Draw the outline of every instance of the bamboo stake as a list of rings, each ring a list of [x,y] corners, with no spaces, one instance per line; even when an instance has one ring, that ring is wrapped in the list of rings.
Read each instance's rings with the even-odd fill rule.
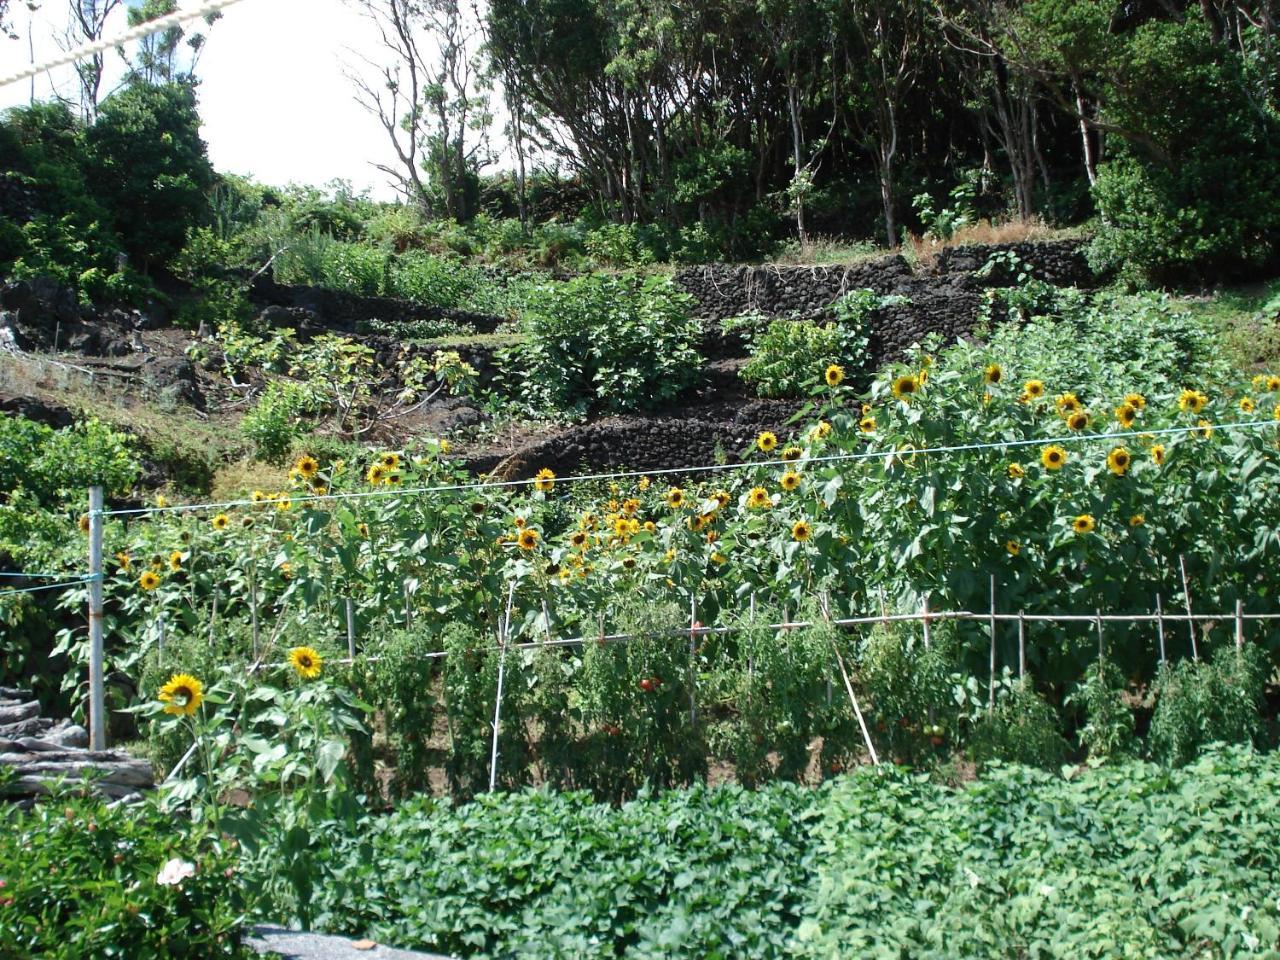
[[[502,700],[505,669],[505,662],[509,635],[511,610],[514,598],[515,581],[510,584],[505,613],[499,627],[500,653],[495,702],[495,709],[492,732],[491,764],[489,786],[489,793],[495,792],[497,778],[500,723],[500,715]]]
[[[258,602],[256,576],[256,558],[252,558],[249,579],[252,644],[254,653],[254,659],[257,660],[259,656],[259,642],[260,638],[259,627]]]
[[[1103,622],[1101,616],[1101,611],[1097,609],[1096,626],[1098,636],[1099,648],[1099,659],[1101,660],[1105,658],[1103,627]]]
[[[689,654],[688,665],[689,707],[691,725],[696,728],[698,720],[695,689],[696,685],[696,645],[698,624],[696,610],[696,597],[691,596],[690,601]]]
[[[930,619],[929,603],[927,593],[922,600],[923,638],[925,649],[929,650],[931,646]]]
[[[404,579],[403,584],[404,608],[405,621],[406,629],[412,629],[412,612],[411,593],[409,579]]]
[[[1025,618],[1020,610],[1019,614],[1018,625],[1019,672],[1020,679],[1025,677],[1026,669],[1025,625]]]
[[[989,618],[990,638],[989,663],[989,696],[988,713],[994,710],[997,657],[996,611],[996,579],[994,573],[989,578],[990,592],[990,614]]]
[[[855,693],[853,689],[849,675],[834,636],[832,636],[832,648],[848,695],[871,759],[873,764],[878,766],[880,762]],[[821,603],[825,620],[830,623],[829,609],[824,597]]]
[[[345,601],[346,627],[347,635],[348,651],[350,658],[354,661],[355,655],[355,621],[354,606],[352,598],[346,596]]]
[[[1244,645],[1244,632],[1243,603],[1243,599],[1237,599],[1235,613],[1235,643],[1238,656],[1242,654]]]
[[[209,644],[211,648],[216,644],[216,629],[218,613],[218,592],[215,588],[212,595],[212,607],[209,626]]]
[[[1157,593],[1156,598],[1156,619],[1159,647],[1159,662],[1161,666],[1167,661],[1165,633],[1164,624],[1164,619],[1161,596]]]
[[[1189,581],[1186,569],[1184,554],[1179,554],[1179,562],[1187,616],[1187,620],[1193,660],[1199,660],[1194,620],[1192,614],[1192,603],[1189,588]]]

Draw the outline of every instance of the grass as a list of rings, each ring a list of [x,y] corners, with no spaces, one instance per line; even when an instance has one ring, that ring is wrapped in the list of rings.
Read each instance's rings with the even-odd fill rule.
[[[1182,306],[1210,323],[1217,331],[1224,351],[1234,367],[1249,373],[1265,370],[1271,372],[1280,369],[1280,278],[1223,289],[1206,296],[1187,296],[1178,299]]]

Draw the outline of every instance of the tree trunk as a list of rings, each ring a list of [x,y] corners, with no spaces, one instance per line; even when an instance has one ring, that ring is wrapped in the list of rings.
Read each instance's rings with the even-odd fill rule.
[[[797,183],[802,175],[803,167],[802,155],[803,147],[803,137],[800,123],[798,98],[799,94],[798,85],[793,77],[788,78],[788,103],[791,123],[793,147],[793,184]],[[793,194],[798,237],[802,245],[808,244],[804,215],[804,197],[799,194]]]
[[[1093,144],[1086,118],[1086,105],[1082,90],[1078,82],[1072,81],[1076,100],[1076,106],[1078,117],[1078,125],[1081,137],[1085,171],[1091,188],[1096,184],[1097,176],[1097,160],[1094,153]]]

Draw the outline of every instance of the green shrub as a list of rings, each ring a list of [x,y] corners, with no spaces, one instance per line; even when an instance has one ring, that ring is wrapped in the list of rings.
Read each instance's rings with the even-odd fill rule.
[[[95,957],[163,958],[167,957],[248,958],[255,954],[240,945],[240,925],[243,902],[235,877],[236,861],[206,828],[194,827],[154,808],[113,807],[101,801],[58,797],[24,812],[11,806],[0,808],[0,958],[46,957],[67,960]],[[160,883],[167,863],[174,861],[194,871],[175,884]]]
[[[1270,665],[1264,648],[1247,644],[1239,654],[1233,647],[1222,647],[1208,660],[1183,660],[1162,665],[1155,683],[1156,705],[1149,732],[1151,755],[1167,763],[1180,764],[1189,763],[1204,746],[1216,742],[1236,743],[1251,741],[1260,730],[1259,704]]]
[[[296,440],[311,430],[303,415],[317,410],[317,398],[314,390],[306,384],[291,380],[277,379],[269,382],[254,408],[247,412],[240,422],[239,429],[243,436],[254,445],[258,458],[271,462],[282,463]]]
[[[55,506],[68,499],[78,504],[85,499],[88,487],[99,484],[110,494],[126,493],[140,477],[141,467],[134,438],[93,418],[57,430],[21,417],[0,417],[0,492],[7,492],[22,486],[46,505]]]
[[[379,659],[374,666],[371,686],[376,705],[381,707],[389,744],[395,752],[395,776],[392,787],[394,793],[403,796],[430,789],[429,768],[439,760],[428,745],[436,714],[436,702],[431,690],[438,661],[424,657],[426,638],[419,632],[406,629],[393,632],[384,638],[373,654]]]
[[[1100,658],[1072,697],[1083,706],[1086,720],[1079,733],[1080,741],[1092,759],[1115,759],[1133,755],[1136,751],[1137,743],[1133,713],[1125,701],[1123,678],[1118,668],[1109,661]]]
[[[997,700],[994,709],[983,715],[975,724],[971,734],[970,751],[974,760],[980,767],[995,762],[1006,762],[1055,769],[1065,760],[1067,745],[1060,732],[1060,720],[1052,705],[1037,693],[1029,677],[1015,681]]]
[[[690,297],[677,291],[669,279],[625,274],[615,276],[587,275],[565,283],[540,284],[530,292],[521,325],[527,342],[504,355],[503,368],[519,371],[522,396],[536,409],[584,413],[590,410],[623,411],[659,406],[674,399],[690,384],[702,361],[697,349],[700,327],[686,312]]]
[[[778,319],[771,322],[763,334],[753,339],[750,359],[741,371],[741,378],[754,385],[759,397],[804,397],[814,385],[822,382],[823,373],[830,364],[841,364],[847,356],[845,331],[834,323],[819,325],[810,321]]]
[[[949,631],[934,626],[930,645],[927,649],[919,631],[903,627],[887,628],[877,627],[872,630],[863,646],[860,663],[860,680],[871,702],[863,708],[885,759],[908,763],[938,754],[941,747],[956,748],[962,716],[957,710],[954,688],[958,682],[954,640]]]

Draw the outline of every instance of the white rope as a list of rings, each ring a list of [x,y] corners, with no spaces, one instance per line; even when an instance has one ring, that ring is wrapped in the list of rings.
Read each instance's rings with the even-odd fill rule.
[[[631,479],[669,475],[686,476],[774,466],[803,466],[817,464],[879,459],[886,457],[909,458],[997,449],[1003,450],[1028,447],[1193,434],[1203,431],[1206,425],[1186,427],[1120,431],[1098,434],[1071,434],[1055,437],[1033,438],[932,447],[892,449],[884,448],[853,453],[811,457],[796,462],[779,459],[576,475],[553,478],[556,485],[593,481]],[[290,504],[390,497],[403,497],[435,493],[475,491],[530,486],[538,482],[536,478],[505,481],[482,481],[421,487],[404,487],[346,493],[291,496],[288,500]],[[103,511],[104,516],[129,516],[189,512],[252,506],[262,507],[283,501],[240,499],[230,501],[110,510]],[[1207,429],[1226,431],[1263,428],[1280,428],[1280,420],[1264,420],[1208,424]]]
[[[181,10],[143,23],[113,37],[101,39],[84,44],[37,64],[30,65],[13,74],[0,78],[0,88],[13,84],[63,66],[75,63],[118,46],[148,37],[182,24],[214,14],[241,0],[207,0],[197,8]]]

